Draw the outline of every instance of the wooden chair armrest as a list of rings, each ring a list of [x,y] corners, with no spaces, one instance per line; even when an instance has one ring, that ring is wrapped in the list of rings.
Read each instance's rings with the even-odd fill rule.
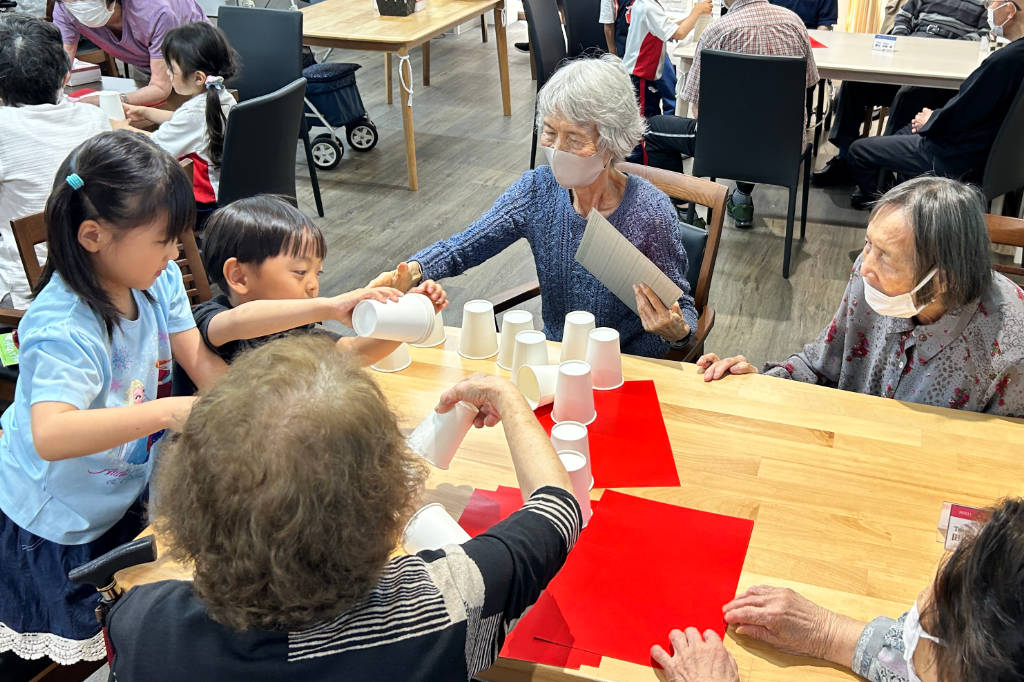
[[[523,302],[531,299],[540,296],[540,286],[537,279],[508,289],[491,298],[494,308],[496,314],[506,311]]]
[[[0,308],[0,325],[17,328],[26,311],[17,309],[7,308]]]
[[[673,361],[694,362],[703,354],[705,341],[715,323],[715,309],[706,305],[698,320],[697,328],[689,342],[682,348],[671,348],[663,358]]]

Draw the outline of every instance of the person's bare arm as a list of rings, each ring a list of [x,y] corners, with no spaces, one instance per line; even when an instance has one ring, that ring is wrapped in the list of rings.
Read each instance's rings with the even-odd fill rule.
[[[201,389],[215,382],[227,369],[226,363],[206,346],[197,328],[193,328],[170,335],[170,343],[173,357],[175,362],[181,365],[197,388]]]
[[[711,0],[701,0],[694,5],[690,13],[679,25],[672,39],[676,40],[680,40],[686,37],[694,28],[700,16],[711,13],[712,9],[712,4]]]
[[[69,58],[69,62],[73,64],[73,61],[77,53],[77,43],[73,44],[67,44],[63,45],[64,51],[68,54]]]
[[[335,343],[339,352],[351,354],[363,366],[369,366],[388,356],[399,346],[401,342],[378,339],[357,337],[342,337]]]
[[[147,85],[135,91],[126,93],[126,103],[134,105],[150,105],[157,104],[166,100],[172,91],[171,80],[166,66],[166,62],[162,59],[150,59],[150,80]]]
[[[158,125],[166,122],[170,120],[174,113],[173,111],[151,107],[127,104],[122,105],[127,121],[134,122],[148,121]]]
[[[614,24],[603,24],[605,38],[607,45],[608,53],[612,55],[617,55],[614,34]]]

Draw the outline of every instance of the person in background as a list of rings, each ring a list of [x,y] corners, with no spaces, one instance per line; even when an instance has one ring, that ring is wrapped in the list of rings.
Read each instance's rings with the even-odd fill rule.
[[[838,0],[772,0],[773,4],[789,9],[798,15],[808,29],[832,30],[832,26],[837,23],[838,15]]]
[[[60,30],[64,47],[70,57],[74,59],[80,37],[85,37],[113,57],[132,67],[132,74],[140,88],[121,96],[124,103],[140,105],[155,105],[165,101],[172,92],[171,77],[161,51],[164,37],[170,29],[189,22],[206,21],[205,15],[195,0],[58,0],[54,6],[53,22]],[[89,96],[85,101],[98,104],[97,96]]]
[[[99,108],[69,101],[61,91],[69,77],[69,59],[61,47],[60,33],[51,23],[26,15],[3,13],[0,17],[0,163],[0,307],[28,309],[32,295],[9,221],[42,212],[52,186],[54,174],[69,152],[90,137],[111,129],[111,123]],[[41,263],[45,258],[45,247],[39,247],[36,251]]]
[[[1024,291],[993,269],[982,200],[976,189],[947,178],[921,177],[896,186],[881,198],[872,212],[862,253],[854,264],[848,286],[833,320],[813,342],[784,362],[766,364],[763,371],[768,375],[868,394],[949,408],[1011,416],[1024,415]],[[722,359],[711,352],[697,360],[707,382],[727,375],[759,372],[743,355]]]

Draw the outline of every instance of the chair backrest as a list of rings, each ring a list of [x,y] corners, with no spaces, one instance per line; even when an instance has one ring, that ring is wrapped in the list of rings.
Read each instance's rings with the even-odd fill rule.
[[[706,49],[701,52],[698,133],[695,148],[693,175],[700,177],[722,177],[739,181],[793,186],[798,182],[804,135],[804,116],[806,85],[806,57],[750,55]],[[756,117],[748,107],[756,102]]]
[[[599,54],[607,51],[607,43],[604,31],[604,27],[599,21],[601,0],[564,0],[564,11],[567,54],[568,58],[575,58],[584,54]]]
[[[555,0],[523,0],[528,26],[528,35],[536,66],[537,84],[538,92],[567,56],[566,45],[558,10]]]
[[[619,171],[644,178],[672,198],[688,201],[711,209],[711,221],[706,231],[692,226],[681,225],[682,240],[687,251],[689,266],[688,277],[698,313],[702,312],[707,304],[712,279],[719,248],[727,195],[726,187],[717,183],[663,169],[624,162],[615,165]]]
[[[989,201],[1001,195],[1021,189],[1024,185],[1024,155],[1020,152],[1024,143],[1024,82],[1022,82],[1014,100],[995,138],[986,163],[982,181],[982,190]]]
[[[296,146],[304,110],[305,78],[298,78],[282,88],[268,94],[241,102],[231,110],[227,122],[221,169],[221,177],[218,200],[222,206],[237,199],[262,194],[277,194],[285,196],[296,202],[295,162]]]
[[[219,8],[217,24],[240,57],[241,67],[238,75],[227,82],[227,86],[237,90],[241,101],[264,95],[284,87],[302,75],[302,13],[298,11],[240,7],[224,5]]]
[[[43,244],[47,241],[47,233],[44,212],[34,214],[10,221],[13,234],[26,277],[30,287],[34,287],[41,277],[42,271],[42,265],[39,261],[35,249],[36,245]]]
[[[1024,248],[1024,219],[987,214],[985,215],[989,239],[995,244],[1009,245],[1015,247]],[[994,269],[1005,274],[1024,276],[1024,266],[995,264]]]

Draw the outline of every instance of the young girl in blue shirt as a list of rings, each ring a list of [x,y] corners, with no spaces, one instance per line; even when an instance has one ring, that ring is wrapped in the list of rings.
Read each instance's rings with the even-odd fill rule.
[[[66,572],[135,537],[144,527],[143,503],[153,464],[154,445],[163,429],[176,428],[189,413],[194,398],[169,398],[171,362],[177,362],[201,388],[225,371],[225,364],[205,347],[195,326],[176,258],[178,236],[194,224],[195,206],[189,179],[176,160],[139,133],[113,132],[96,136],[76,147],[58,170],[46,208],[49,255],[31,307],[19,325],[20,371],[13,403],[0,420],[0,654],[11,651],[22,658],[48,657],[62,665],[104,657],[103,639],[93,613],[97,598],[93,588],[70,585]]]

